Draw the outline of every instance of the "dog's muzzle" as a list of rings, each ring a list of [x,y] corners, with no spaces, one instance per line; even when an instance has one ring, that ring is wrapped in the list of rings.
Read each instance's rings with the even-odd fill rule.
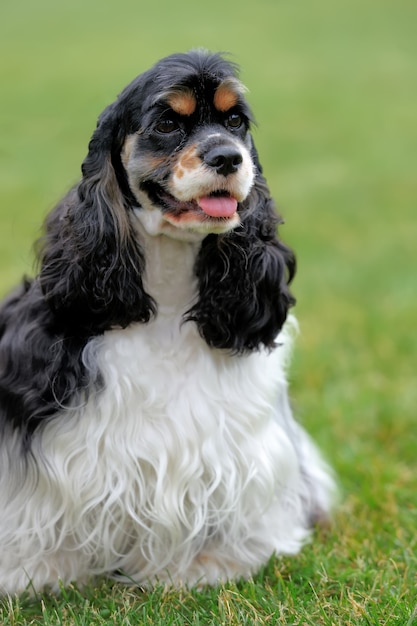
[[[241,152],[237,146],[225,144],[227,145],[219,145],[207,150],[207,151],[200,156],[205,165],[215,170],[217,174],[227,176],[236,172],[239,168],[243,161],[243,157]]]

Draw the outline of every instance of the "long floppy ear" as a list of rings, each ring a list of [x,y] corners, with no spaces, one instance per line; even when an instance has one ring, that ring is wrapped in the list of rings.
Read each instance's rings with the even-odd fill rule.
[[[274,347],[276,338],[286,319],[289,307],[296,302],[289,291],[288,286],[295,273],[295,258],[291,250],[277,238],[277,226],[279,221],[255,152],[254,161],[258,170],[254,185],[242,208],[242,221],[240,227],[223,236],[211,235],[204,240],[197,262],[196,272],[199,282],[199,298],[187,315],[187,320],[195,320],[201,335],[210,346],[229,350],[234,353],[242,353],[256,350],[263,346],[270,348]]]
[[[116,102],[104,111],[89,145],[89,152],[82,166],[83,179],[50,214],[46,222],[46,235],[42,242],[40,280],[44,296],[59,320],[72,327],[83,330],[89,334],[97,334],[114,326],[124,327],[134,321],[147,322],[155,311],[155,304],[143,288],[142,277],[144,258],[130,220],[131,202],[120,159],[120,153],[124,136],[123,124],[119,113],[120,105]]]

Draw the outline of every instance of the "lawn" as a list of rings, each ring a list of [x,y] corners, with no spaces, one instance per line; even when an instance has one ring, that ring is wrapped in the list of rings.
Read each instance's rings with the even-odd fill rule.
[[[1,625],[39,624],[165,624],[375,625],[417,626],[417,437],[416,433],[417,381],[417,244],[417,5],[414,0],[291,0],[186,2],[159,2],[79,0],[2,0],[0,11],[0,294],[5,294],[33,265],[31,246],[46,213],[77,178],[97,116],[130,79],[167,53],[199,46],[231,52],[240,65],[258,123],[255,139],[268,181],[286,221],[280,234],[297,252],[299,270],[294,285],[301,331],[291,368],[292,396],[296,413],[320,445],[339,477],[341,500],[331,528],[317,532],[313,542],[296,558],[275,559],[251,581],[198,592],[155,590],[149,593],[100,581],[96,588],[63,590],[61,597],[11,598],[0,602]]]

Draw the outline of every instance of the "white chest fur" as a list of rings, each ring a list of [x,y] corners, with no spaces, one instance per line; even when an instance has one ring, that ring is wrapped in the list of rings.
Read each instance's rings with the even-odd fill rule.
[[[194,323],[182,321],[197,292],[193,269],[199,244],[158,236],[145,239],[147,267],[145,286],[158,304],[158,314],[151,322],[113,330],[88,342],[83,357],[88,371],[101,374],[102,386],[52,420],[34,442],[38,466],[26,474],[26,484],[16,499],[11,493],[3,529],[3,545],[8,545],[4,558],[10,573],[16,554],[36,583],[55,582],[58,575],[66,581],[119,569],[141,583],[156,577],[195,583],[199,578],[208,582],[235,575],[249,575],[274,552],[296,552],[307,535],[310,492],[307,465],[311,460],[311,473],[321,481],[324,500],[331,480],[304,432],[293,421],[288,403],[285,367],[289,349],[291,324],[287,325],[276,349],[237,357],[222,351],[210,349],[199,335]],[[9,529],[18,526],[19,532],[12,535]],[[16,588],[23,577],[11,583]]]

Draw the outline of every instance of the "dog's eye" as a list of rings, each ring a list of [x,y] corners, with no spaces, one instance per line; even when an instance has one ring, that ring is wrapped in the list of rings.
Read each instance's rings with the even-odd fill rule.
[[[237,113],[231,113],[226,119],[226,124],[229,128],[234,129],[238,129],[242,126],[243,122],[242,116]]]
[[[178,122],[175,119],[167,118],[158,122],[158,123],[155,127],[156,131],[163,134],[167,134],[172,133],[178,130],[179,126]]]

